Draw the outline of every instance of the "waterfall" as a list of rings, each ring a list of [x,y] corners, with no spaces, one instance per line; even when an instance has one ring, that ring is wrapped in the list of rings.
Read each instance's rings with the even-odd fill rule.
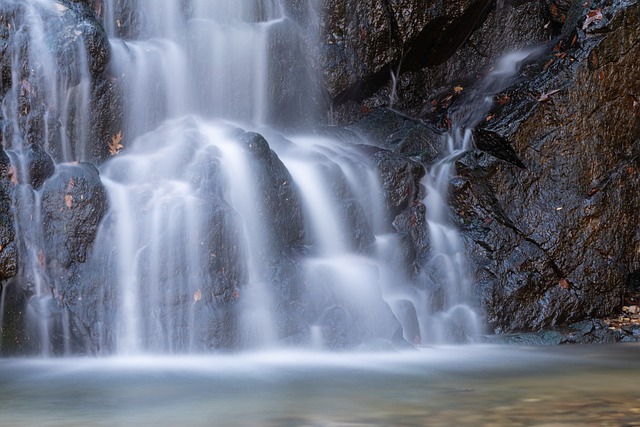
[[[472,146],[471,130],[481,119],[490,98],[514,71],[522,54],[508,58],[478,87],[477,92],[452,118],[453,128],[442,140],[449,150],[423,178],[431,256],[417,278],[407,271],[400,240],[385,215],[385,197],[372,153],[382,149],[356,134],[339,138],[313,130],[321,116],[323,95],[315,67],[318,24],[313,3],[272,0],[172,0],[104,1],[103,22],[109,38],[109,68],[97,66],[87,51],[89,34],[70,32],[63,51],[70,64],[60,64],[47,45],[72,4],[50,0],[11,2],[20,12],[22,26],[14,30],[7,54],[13,55],[11,84],[2,100],[4,147],[8,154],[15,183],[14,212],[21,269],[12,283],[26,291],[28,317],[42,355],[82,352],[100,354],[171,354],[295,346],[336,349],[409,347],[428,343],[473,342],[481,330],[462,239],[450,218],[447,194],[456,159]],[[98,163],[89,143],[95,136],[91,101],[104,68],[122,91],[122,123],[108,135],[108,160]],[[5,310],[6,284],[0,298],[0,327]],[[42,127],[24,125],[37,117],[43,118]],[[25,133],[24,128],[40,130],[36,136]]]

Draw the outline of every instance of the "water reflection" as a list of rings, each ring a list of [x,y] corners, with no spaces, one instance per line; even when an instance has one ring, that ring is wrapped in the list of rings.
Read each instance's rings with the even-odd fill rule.
[[[165,426],[543,426],[607,426],[638,425],[640,421],[640,391],[637,386],[637,373],[640,367],[640,344],[627,345],[530,348],[475,346],[431,348],[409,353],[324,354],[304,352],[290,352],[174,358],[151,358],[0,360],[0,409],[2,426],[119,426],[142,425]]]

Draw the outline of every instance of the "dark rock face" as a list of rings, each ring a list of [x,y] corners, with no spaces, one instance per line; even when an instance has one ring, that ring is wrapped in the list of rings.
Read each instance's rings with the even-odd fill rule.
[[[495,111],[496,116],[488,125],[510,141],[526,169],[520,170],[499,162],[480,157],[469,161],[472,170],[467,175],[473,194],[493,195],[493,208],[487,202],[478,204],[491,210],[496,223],[472,239],[487,264],[482,266],[481,290],[490,325],[500,331],[534,329],[608,314],[620,303],[623,287],[629,274],[638,268],[638,220],[640,179],[637,173],[640,150],[640,122],[626,103],[630,94],[639,93],[640,66],[639,33],[640,6],[634,4],[619,8],[611,7],[606,18],[582,31],[587,16],[579,14],[578,27],[571,23],[566,35],[558,43],[560,56],[550,52],[541,60],[548,61],[537,76],[507,92],[511,101]],[[510,224],[500,219],[496,212],[509,218]],[[561,89],[546,100],[543,95]],[[480,170],[482,186],[477,185]],[[479,213],[477,203],[471,210]],[[520,241],[512,250],[508,247]]]
[[[439,153],[437,133],[446,132],[458,108],[463,108],[474,83],[501,54],[524,47],[538,46],[522,66],[511,87],[494,95],[494,108],[481,121],[474,133],[476,149],[457,161],[458,176],[451,181],[451,202],[456,220],[466,240],[477,285],[477,291],[491,329],[500,332],[540,329],[609,314],[621,301],[622,289],[639,265],[638,209],[640,128],[638,100],[639,62],[639,7],[636,2],[612,5],[605,2],[592,3],[589,9],[575,2],[510,2],[483,15],[468,39],[439,64],[426,62],[407,66],[398,78],[394,107],[424,119],[402,126],[402,119],[370,109],[390,103],[390,79],[383,79],[376,85],[372,72],[361,78],[375,88],[356,95],[337,109],[337,121],[352,121],[365,115],[354,127],[359,133],[388,148],[390,139],[396,147],[377,154],[387,197],[388,210],[396,230],[405,235],[417,257],[428,252],[428,233],[424,232],[421,199],[408,190],[420,181],[405,165],[417,160],[428,166]],[[413,144],[390,135],[421,135],[416,146],[402,151],[399,147]],[[602,19],[590,19],[601,7]],[[430,131],[420,130],[425,123]],[[388,56],[386,64],[395,64]],[[461,93],[452,90],[460,85]]]
[[[2,247],[0,262],[4,269],[3,278],[16,277],[5,284],[6,298],[14,304],[8,312],[19,317],[5,316],[5,322],[14,325],[13,347],[28,351],[38,351],[39,341],[37,330],[29,327],[25,317],[27,310],[43,310],[42,316],[51,322],[51,344],[54,351],[62,351],[66,334],[76,338],[88,335],[74,313],[77,308],[73,278],[79,275],[77,266],[85,262],[91,250],[98,226],[107,208],[106,194],[94,166],[88,164],[59,166],[56,176],[54,162],[78,160],[86,160],[98,163],[109,156],[108,143],[121,130],[122,112],[119,85],[110,75],[108,67],[111,56],[109,41],[94,12],[101,8],[97,2],[61,0],[34,5],[30,2],[10,1],[2,3],[0,63],[2,78],[0,89],[4,114],[0,119],[3,144],[11,159],[11,166],[3,167],[2,180],[7,198],[7,208],[2,210]],[[32,301],[38,282],[46,283],[41,288],[51,290],[50,303]],[[11,202],[21,231],[15,242]],[[83,350],[89,347],[80,338],[73,344]],[[43,231],[36,219],[40,208],[44,220]],[[60,111],[61,99],[66,97],[68,111]],[[78,108],[78,99],[86,96],[86,104]],[[34,192],[42,190],[41,205],[36,202],[41,197]],[[37,30],[43,34],[42,40],[35,36]]]
[[[344,0],[323,0],[321,8],[323,19],[323,40],[325,63],[325,78],[331,98],[339,96],[343,98],[357,97],[377,82],[386,81],[390,72],[390,66],[394,66],[403,58],[409,55],[412,60],[421,57],[437,62],[447,55],[447,51],[454,50],[465,39],[459,40],[454,37],[444,37],[445,30],[451,29],[449,35],[461,33],[461,27],[465,29],[474,27],[476,19],[480,19],[481,13],[471,19],[464,18],[464,25],[452,26],[454,22],[461,19],[467,10],[474,8],[475,14],[492,2],[484,0],[474,2],[470,0],[445,2],[372,0],[367,2]]]
[[[18,258],[15,240],[15,229],[13,216],[11,211],[13,190],[14,185],[11,181],[10,173],[13,171],[9,158],[4,150],[0,149],[0,248],[0,280],[6,280],[16,275],[17,271]]]

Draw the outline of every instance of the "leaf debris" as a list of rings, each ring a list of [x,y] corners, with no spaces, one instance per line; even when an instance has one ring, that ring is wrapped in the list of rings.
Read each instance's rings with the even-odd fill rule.
[[[582,30],[586,30],[591,24],[597,21],[601,21],[603,18],[601,8],[597,8],[599,9],[592,10],[587,13],[587,16],[584,23],[582,27]]]
[[[124,147],[121,143],[122,139],[123,139],[122,132],[123,131],[119,131],[116,135],[112,136],[112,141],[109,145],[109,152],[111,156],[118,154]]]

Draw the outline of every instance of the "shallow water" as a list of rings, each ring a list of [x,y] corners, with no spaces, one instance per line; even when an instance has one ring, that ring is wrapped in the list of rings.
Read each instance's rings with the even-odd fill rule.
[[[531,348],[472,346],[428,348],[408,353],[325,354],[301,352],[288,352],[175,358],[151,357],[83,359],[0,359],[0,426],[405,426],[623,426],[640,425],[640,345],[614,345]]]

